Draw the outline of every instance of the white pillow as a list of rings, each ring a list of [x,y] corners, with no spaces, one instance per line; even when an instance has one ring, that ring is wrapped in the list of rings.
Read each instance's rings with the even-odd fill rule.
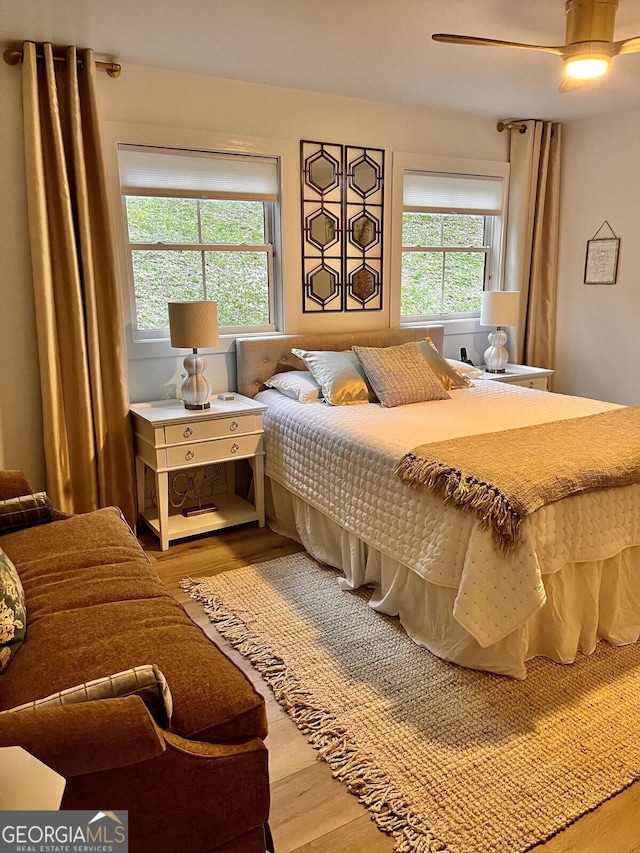
[[[309,371],[294,371],[296,370],[278,373],[271,377],[265,384],[266,386],[277,390],[287,396],[297,400],[303,403],[312,403],[319,402],[321,397],[321,388]]]
[[[456,370],[468,379],[479,378],[483,376],[483,371],[474,366],[461,361],[447,358],[447,362]]]

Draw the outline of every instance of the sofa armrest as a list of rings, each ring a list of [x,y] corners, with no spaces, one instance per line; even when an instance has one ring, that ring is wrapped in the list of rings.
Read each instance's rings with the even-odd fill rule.
[[[66,778],[127,766],[159,756],[166,749],[161,731],[156,725],[138,695],[87,702],[82,704],[43,707],[0,714],[0,746],[21,746]]]
[[[94,809],[96,802],[109,803],[109,809],[129,811],[129,844],[132,851],[211,853],[215,850],[245,851],[249,853],[265,853],[263,825],[268,821],[269,802],[268,752],[262,740],[256,737],[243,742],[220,744],[191,741],[174,733],[159,730],[167,748],[156,758],[127,767],[68,779],[61,806],[64,811]]]
[[[253,753],[262,753],[267,751],[262,738],[256,737],[246,741],[220,744],[202,741],[192,741],[174,733],[162,730],[161,735],[165,743],[166,748],[181,753],[186,757],[208,759],[231,759]]]
[[[0,500],[7,500],[29,494],[33,491],[28,481],[21,470],[0,470]]]

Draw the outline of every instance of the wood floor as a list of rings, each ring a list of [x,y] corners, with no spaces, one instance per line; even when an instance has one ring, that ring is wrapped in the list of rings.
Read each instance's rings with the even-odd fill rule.
[[[191,601],[179,588],[179,581],[186,576],[201,577],[290,554],[302,550],[298,544],[275,534],[267,528],[260,529],[254,524],[175,544],[167,552],[161,552],[154,535],[141,530],[140,539],[160,576],[193,619],[249,676],[266,698],[270,729],[267,745],[269,749],[272,802],[270,821],[277,853],[306,853],[311,850],[326,853],[392,853],[393,841],[378,830],[365,809],[333,778],[327,765],[317,759],[317,755],[274,699],[267,685],[255,671],[217,632],[196,602]],[[640,853],[640,781],[535,850],[541,853]]]

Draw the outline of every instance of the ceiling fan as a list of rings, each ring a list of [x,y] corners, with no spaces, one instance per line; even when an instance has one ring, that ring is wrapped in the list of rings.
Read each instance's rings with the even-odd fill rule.
[[[565,7],[566,21],[565,44],[557,46],[536,45],[470,36],[441,33],[433,34],[432,38],[436,41],[455,44],[497,47],[506,47],[540,51],[560,55],[564,61],[565,77],[558,90],[564,92],[588,85],[595,78],[602,76],[609,68],[612,58],[620,54],[640,52],[640,36],[614,42],[615,15],[618,7],[618,0],[567,0]]]

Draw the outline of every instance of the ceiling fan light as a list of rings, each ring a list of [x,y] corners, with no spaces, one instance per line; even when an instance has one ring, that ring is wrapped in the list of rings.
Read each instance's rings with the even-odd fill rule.
[[[573,57],[565,61],[565,70],[568,77],[579,79],[590,79],[602,76],[606,73],[610,65],[610,58],[605,56],[596,56],[590,55],[583,57]]]

